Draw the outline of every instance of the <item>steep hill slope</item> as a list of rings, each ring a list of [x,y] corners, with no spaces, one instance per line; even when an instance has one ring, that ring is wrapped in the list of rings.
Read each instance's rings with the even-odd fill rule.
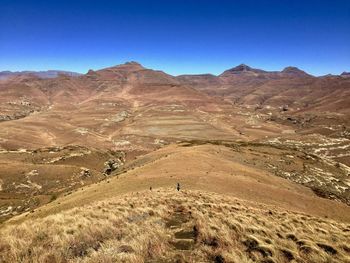
[[[242,144],[232,144],[222,145],[193,142],[188,142],[183,144],[167,146],[138,158],[128,163],[112,177],[99,183],[73,191],[69,194],[41,208],[33,213],[25,213],[12,219],[16,221],[28,218],[44,216],[91,202],[126,193],[146,190],[150,188],[175,186],[178,181],[184,189],[197,189],[205,191],[210,191],[233,196],[247,200],[276,206],[285,209],[303,212],[322,217],[327,217],[343,221],[350,221],[350,208],[339,200],[349,200],[348,191],[341,191],[342,187],[347,181],[347,175],[339,168],[324,163],[320,160],[314,160],[300,152],[283,148],[277,148],[266,145]],[[321,186],[333,183],[333,191],[329,198],[339,201],[328,200],[318,196],[324,190]],[[321,177],[310,172],[317,169],[325,173],[330,175]],[[325,180],[314,184],[308,184],[316,180]],[[293,173],[293,176],[300,174],[300,177],[290,177]],[[329,185],[326,190],[332,189]],[[305,181],[299,179],[304,177]],[[306,172],[304,167],[308,167]],[[287,174],[291,174],[288,179]]]

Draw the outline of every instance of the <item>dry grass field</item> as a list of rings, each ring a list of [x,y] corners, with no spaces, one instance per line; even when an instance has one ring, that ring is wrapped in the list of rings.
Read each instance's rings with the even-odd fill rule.
[[[127,194],[86,205],[42,218],[28,220],[21,224],[6,226],[0,230],[0,262],[148,262],[315,262],[350,262],[350,225],[323,218],[281,210],[272,207],[204,191],[181,190],[177,192],[174,184],[174,188],[160,188]]]

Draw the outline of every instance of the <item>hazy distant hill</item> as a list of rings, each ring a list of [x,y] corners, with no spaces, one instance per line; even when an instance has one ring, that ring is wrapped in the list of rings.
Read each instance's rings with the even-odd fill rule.
[[[4,71],[0,72],[0,80],[2,79],[6,79],[10,77],[17,76],[28,75],[32,75],[36,76],[40,78],[54,78],[59,76],[60,75],[77,76],[82,75],[79,73],[67,71],[55,70],[48,70],[46,71],[18,71],[14,72],[10,71]]]

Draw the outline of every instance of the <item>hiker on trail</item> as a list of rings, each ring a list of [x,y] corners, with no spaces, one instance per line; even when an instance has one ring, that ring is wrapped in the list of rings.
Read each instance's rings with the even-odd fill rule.
[[[180,185],[181,184],[177,183],[177,190],[180,191]]]

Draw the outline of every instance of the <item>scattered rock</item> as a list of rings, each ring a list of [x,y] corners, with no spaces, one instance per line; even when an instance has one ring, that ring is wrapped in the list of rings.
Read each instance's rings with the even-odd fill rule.
[[[336,253],[337,255],[337,250],[332,247],[332,246],[325,244],[321,243],[317,243],[317,247],[318,246],[322,249],[329,254],[335,255]]]
[[[119,245],[118,252],[121,253],[133,253],[134,251],[134,249],[129,245],[121,245],[120,247]]]
[[[115,122],[121,122],[125,120],[129,115],[130,114],[126,111],[122,111],[118,113],[111,118],[110,121]]]
[[[289,107],[288,109],[288,105],[283,105],[282,107],[282,111],[288,111]]]
[[[159,145],[165,145],[166,143],[167,142],[161,139],[155,139],[154,142],[154,144]]]
[[[295,259],[293,252],[288,249],[281,249],[281,252],[285,258],[289,261],[291,261]]]
[[[28,173],[27,172],[27,176],[38,176],[39,174],[38,170],[33,170]]]
[[[125,140],[119,140],[117,141],[113,141],[113,144],[116,146],[121,147],[130,146],[131,144],[129,141]]]
[[[171,243],[174,247],[175,248],[178,250],[190,250],[192,249],[194,245],[194,241],[190,239],[189,240],[185,239],[179,239],[181,240],[172,241]]]
[[[221,255],[216,255],[214,258],[214,262],[217,263],[225,263],[226,262],[223,256]]]
[[[81,127],[79,127],[75,129],[75,133],[76,132],[82,135],[85,135],[89,132],[87,128]]]
[[[80,173],[81,177],[86,178],[93,176],[92,175],[89,169],[83,167],[82,166],[81,171]]]

